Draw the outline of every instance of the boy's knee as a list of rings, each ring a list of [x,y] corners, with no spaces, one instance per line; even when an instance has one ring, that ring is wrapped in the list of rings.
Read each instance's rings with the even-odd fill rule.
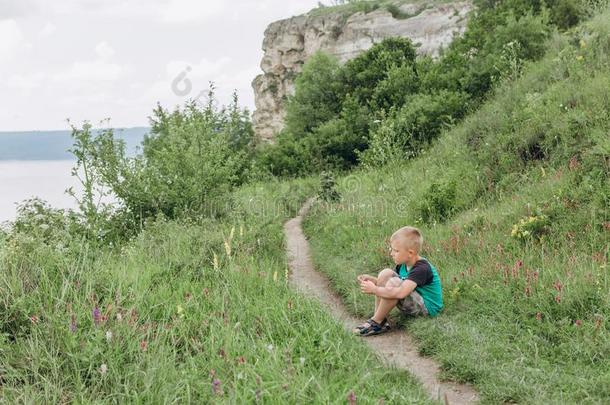
[[[395,274],[394,270],[387,268],[379,272],[378,277],[378,285],[385,285],[386,282],[392,278]]]

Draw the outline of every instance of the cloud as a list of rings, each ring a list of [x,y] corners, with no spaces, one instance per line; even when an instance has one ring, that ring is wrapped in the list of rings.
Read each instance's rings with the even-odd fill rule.
[[[38,5],[35,1],[31,0],[7,1],[4,0],[0,2],[0,21],[8,19],[12,19],[22,17],[27,15],[38,10]]]
[[[39,32],[38,34],[39,38],[45,38],[49,37],[55,33],[57,29],[56,25],[50,22],[47,22],[44,26]]]
[[[68,70],[59,73],[54,76],[55,81],[64,82],[105,82],[118,80],[126,74],[129,69],[110,60],[115,53],[114,49],[104,40],[95,46],[95,51],[97,59],[89,61],[77,61],[72,64]]]
[[[48,78],[46,74],[39,72],[27,75],[23,74],[15,74],[10,76],[6,82],[7,87],[20,90],[29,91],[33,90],[40,87],[45,79]]]
[[[102,59],[108,59],[114,55],[115,51],[106,41],[102,41],[104,42],[100,42],[95,48],[95,51],[98,56]]]
[[[0,61],[5,61],[9,60],[21,49],[31,47],[31,44],[28,43],[22,31],[16,21],[12,19],[0,21]]]
[[[160,16],[162,21],[168,23],[182,23],[206,20],[210,18],[221,14],[224,9],[225,2],[217,0],[204,1],[196,0],[171,0],[159,9]]]

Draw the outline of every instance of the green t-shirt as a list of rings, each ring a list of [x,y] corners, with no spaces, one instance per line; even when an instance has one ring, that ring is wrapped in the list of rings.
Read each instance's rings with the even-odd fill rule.
[[[409,279],[417,284],[415,291],[419,293],[422,297],[427,310],[430,316],[435,316],[443,309],[442,288],[440,278],[436,269],[426,258],[423,257],[415,263],[413,267],[409,268],[404,264],[396,266],[396,270],[402,280]]]

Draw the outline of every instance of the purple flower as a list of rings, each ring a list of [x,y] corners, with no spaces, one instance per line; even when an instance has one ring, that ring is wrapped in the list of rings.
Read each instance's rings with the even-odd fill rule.
[[[222,395],[224,394],[221,386],[221,381],[218,379],[214,379],[212,382],[212,390],[215,395]]]
[[[95,306],[92,313],[93,318],[95,326],[97,326],[100,324],[101,320],[101,314],[99,308],[96,306]]]

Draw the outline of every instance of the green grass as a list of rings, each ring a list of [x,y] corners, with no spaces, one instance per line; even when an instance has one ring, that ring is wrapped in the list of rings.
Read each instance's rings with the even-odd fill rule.
[[[339,14],[348,17],[358,12],[368,13],[380,9],[384,9],[390,12],[395,18],[400,19],[410,18],[417,15],[426,8],[439,4],[447,3],[447,0],[411,0],[365,0],[363,1],[356,1],[349,3],[333,6],[317,7],[308,12],[307,15],[313,17],[335,14]],[[421,4],[422,7],[416,14],[412,15],[400,11],[399,7],[405,4]]]
[[[300,296],[287,286],[282,221],[294,215],[306,197],[314,193],[311,180],[249,186],[235,192],[232,215],[222,220],[184,221],[155,221],[139,237],[116,251],[81,253],[74,257],[55,254],[41,245],[24,256],[15,253],[14,246],[4,246],[0,284],[0,398],[7,403],[64,403],[68,402],[131,403],[255,403],[345,403],[352,390],[359,403],[429,403],[426,395],[409,374],[380,366],[373,353],[336,323],[316,302]],[[97,305],[105,317],[96,326],[92,312]],[[76,322],[75,332],[70,330],[73,315]]]
[[[528,66],[522,79],[502,85],[482,108],[443,135],[421,158],[374,170],[354,172],[338,181],[342,202],[317,205],[305,221],[317,268],[327,274],[352,311],[364,317],[372,313],[373,298],[360,294],[354,277],[361,273],[375,273],[392,263],[386,252],[389,237],[394,230],[408,224],[421,227],[425,240],[424,253],[439,269],[444,289],[445,311],[435,319],[404,320],[405,327],[419,340],[421,352],[438,359],[447,378],[474,383],[486,403],[604,403],[610,396],[610,282],[608,263],[610,232],[610,165],[610,99],[607,92],[610,87],[610,11],[579,28],[552,41],[549,53],[541,62]],[[548,218],[533,237],[522,240],[512,236],[513,227],[529,217]],[[431,204],[421,198],[437,198],[431,209],[444,216],[422,221]],[[434,190],[455,184],[455,196],[436,195]]]

